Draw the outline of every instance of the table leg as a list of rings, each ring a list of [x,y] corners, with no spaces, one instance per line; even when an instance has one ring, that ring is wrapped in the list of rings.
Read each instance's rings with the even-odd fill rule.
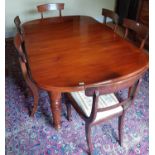
[[[51,109],[53,116],[53,123],[56,130],[57,128],[57,130],[61,128],[61,103],[60,105],[61,99],[61,92],[57,92],[53,91],[54,92],[50,92],[51,105]]]

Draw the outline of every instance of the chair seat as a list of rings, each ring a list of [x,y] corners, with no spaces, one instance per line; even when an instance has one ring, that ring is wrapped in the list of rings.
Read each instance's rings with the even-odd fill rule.
[[[71,95],[81,109],[87,117],[89,117],[91,113],[92,105],[93,98],[91,97],[86,96],[84,91],[80,91],[76,92],[71,92]],[[118,103],[119,103],[119,102],[116,97],[112,92],[111,94],[103,95],[102,94],[99,98],[98,108],[103,108],[114,105]],[[123,110],[122,106],[121,106],[119,107],[118,107],[114,109],[102,112],[98,112],[96,117],[95,122],[99,121],[100,120],[115,114],[122,112]]]

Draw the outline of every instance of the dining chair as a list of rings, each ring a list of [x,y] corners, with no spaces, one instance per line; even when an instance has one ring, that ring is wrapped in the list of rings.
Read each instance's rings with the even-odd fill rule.
[[[59,10],[59,15],[61,18],[62,14],[61,12],[64,8],[64,3],[48,3],[50,4],[45,4],[39,5],[37,6],[38,12],[42,13],[41,14],[41,18],[43,19],[43,13],[51,10]]]
[[[125,113],[129,106],[133,104],[138,88],[139,85],[141,81],[141,77],[129,80],[124,80],[120,82],[115,83],[110,86],[102,86],[104,85],[94,87],[86,88],[85,91],[80,91],[76,92],[66,93],[66,103],[65,101],[67,108],[67,117],[70,122],[71,118],[71,105],[73,106],[80,115],[81,117],[85,122],[85,130],[86,138],[89,150],[90,155],[93,149],[91,139],[91,127],[114,117],[118,117],[119,115],[119,124],[118,128],[119,134],[119,144],[122,145],[123,143],[123,133],[124,119]],[[119,101],[119,100],[113,92],[117,92],[122,89],[125,89],[123,88],[128,88],[128,95],[125,100]]]
[[[18,53],[18,57],[20,65],[20,66],[22,73],[24,79],[26,83],[32,92],[34,97],[34,102],[32,112],[31,111],[31,116],[35,116],[34,115],[37,110],[38,103],[39,99],[39,95],[37,86],[35,84],[31,79],[29,73],[30,75],[30,73],[27,68],[27,64],[28,62],[25,55],[22,44],[23,44],[23,40],[20,34],[18,33],[17,33],[14,39],[14,44]]]
[[[115,12],[108,9],[102,8],[102,14],[104,17],[103,23],[106,24],[107,22],[107,17],[111,18],[113,22],[114,25],[112,27],[110,26],[114,31],[115,32],[117,30],[119,17],[117,14],[116,12],[115,14]]]
[[[16,16],[14,19],[14,21],[17,31],[20,35],[22,35],[21,22],[19,16]]]
[[[142,24],[130,19],[125,18],[123,21],[123,26],[125,27],[125,31],[124,38],[127,38],[129,33],[127,32],[130,30],[134,31],[138,36],[139,37],[141,38],[140,49],[142,49],[144,47],[145,43],[148,38],[149,34],[149,31],[147,27]]]

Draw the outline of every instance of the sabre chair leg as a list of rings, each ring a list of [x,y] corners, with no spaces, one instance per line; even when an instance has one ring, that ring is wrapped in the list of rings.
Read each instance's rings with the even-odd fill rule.
[[[71,121],[71,104],[70,103],[66,103],[67,111],[67,117],[68,121]]]
[[[28,78],[27,77],[26,82],[27,84],[31,90],[34,98],[34,101],[33,108],[30,115],[32,117],[34,117],[35,112],[36,113],[38,105],[39,98],[39,94],[37,86]]]
[[[68,121],[71,121],[71,104],[70,104],[68,99],[66,95],[65,102],[65,103],[67,111],[67,117]]]
[[[89,152],[87,153],[91,155],[93,149],[91,139],[91,125],[87,123],[86,122],[85,127],[86,140],[87,142],[89,151],[88,149]]]
[[[119,134],[119,142],[120,146],[123,146],[123,130],[124,122],[124,118],[125,114],[124,114],[120,116],[119,117],[119,130],[118,128]]]

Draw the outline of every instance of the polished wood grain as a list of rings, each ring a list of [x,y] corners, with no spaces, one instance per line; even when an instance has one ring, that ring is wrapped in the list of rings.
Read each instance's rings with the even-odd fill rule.
[[[43,19],[43,13],[49,11],[54,10],[58,10],[59,12],[59,16],[63,16],[62,15],[61,11],[64,9],[64,3],[48,3],[50,4],[46,4],[38,5],[37,8],[38,12],[42,13],[41,14],[41,18]]]
[[[66,16],[64,17],[58,17],[34,20],[23,24],[24,35],[25,45],[30,66],[32,77],[36,84],[40,87],[50,92],[68,92],[82,90],[85,88],[100,84],[108,85],[116,82],[120,82],[125,79],[144,73],[148,67],[148,55],[144,52],[122,38],[115,33],[107,26],[98,22],[92,18],[87,16]],[[54,124],[60,124],[60,121],[53,120],[58,123]],[[59,111],[56,115],[60,115]]]

